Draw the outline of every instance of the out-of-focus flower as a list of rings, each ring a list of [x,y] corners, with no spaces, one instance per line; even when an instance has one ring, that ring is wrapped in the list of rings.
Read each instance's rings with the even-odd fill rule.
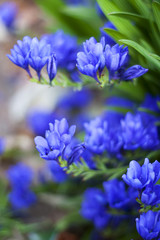
[[[105,37],[105,40],[106,44],[112,45],[116,44],[116,43],[113,38],[108,35],[104,30],[106,28],[108,28],[116,30],[116,28],[113,24],[113,23],[109,21],[107,22],[106,22],[102,28],[99,30],[101,31],[101,35]]]
[[[147,72],[149,70],[147,69],[146,69],[139,65],[135,65],[129,68],[122,74],[121,79],[125,81],[135,79],[133,78],[137,78],[141,76]]]
[[[55,118],[56,118],[54,114],[53,113],[40,110],[33,110],[28,114],[27,119],[27,124],[31,130],[34,134],[35,135],[45,136],[45,132],[48,127],[49,123],[54,123]]]
[[[60,30],[53,34],[47,34],[43,36],[42,37],[41,39],[45,42],[51,46],[51,50],[56,54],[57,64],[58,68],[62,68],[66,69],[71,72],[72,71],[75,69],[76,65],[76,56],[78,48],[77,41],[77,39],[76,38],[66,34],[61,30]]]
[[[89,150],[97,154],[99,154],[103,153],[106,149],[106,141],[107,135],[106,137],[107,129],[107,122],[103,121],[99,118],[97,118],[87,123],[84,124],[86,132],[85,140],[86,146]]]
[[[18,8],[16,4],[13,2],[5,2],[0,5],[0,19],[3,23],[8,29],[12,29],[14,26],[15,20],[18,12]]]
[[[85,145],[84,143],[76,144],[71,143],[71,144],[68,145],[65,149],[63,155],[63,157],[66,161],[67,159],[68,165],[69,165],[73,163],[74,162],[78,161],[82,155],[85,149]]]
[[[92,77],[95,78],[95,79],[98,83],[99,81],[97,77],[97,74],[99,74],[99,78],[100,77],[105,66],[104,49],[105,43],[105,39],[102,37],[100,42],[98,43],[94,37],[91,37],[90,39],[83,43],[84,52],[79,52],[77,55],[77,66],[79,70],[81,73]]]
[[[58,108],[62,108],[66,110],[76,110],[80,108],[84,108],[86,106],[91,102],[92,98],[92,94],[90,90],[85,88],[80,91],[70,91],[61,99],[60,100],[58,104]],[[76,98],[76,102],[75,100]]]
[[[156,161],[152,164],[148,161],[150,160],[146,158],[143,165],[141,166],[140,167],[139,163],[134,160],[130,162],[129,167],[127,170],[127,173],[122,175],[123,180],[130,186],[138,190],[140,190],[147,186],[151,186],[157,182],[159,180],[160,176],[160,163],[157,161]]]
[[[58,163],[54,161],[50,161],[52,162],[48,162],[48,167],[52,175],[53,181],[57,183],[61,183],[66,181],[68,177],[64,170],[60,167]]]
[[[13,49],[11,49],[11,55],[7,55],[10,60],[15,64],[20,67],[26,70],[30,77],[32,77],[29,68],[29,58],[30,50],[32,39],[30,37],[26,36],[25,36],[22,41],[20,40],[17,41],[17,45],[16,46],[15,44]]]
[[[130,150],[134,150],[140,147],[140,148],[148,150],[149,149],[154,149],[157,147],[158,147],[159,142],[157,128],[152,121],[146,124],[146,119],[143,119],[143,116],[139,114],[133,115],[132,114],[128,112],[125,117],[124,120],[121,120],[122,132],[123,137],[124,141],[124,149]]]
[[[47,160],[57,160],[58,158],[63,152],[66,146],[71,143],[72,138],[75,132],[76,127],[74,125],[70,127],[69,126],[67,121],[64,117],[63,119],[59,121],[57,120],[56,119],[54,124],[50,123],[49,126],[50,129],[46,131],[45,138],[38,136],[35,138],[35,142],[37,150],[40,152],[40,157],[41,157]]]
[[[132,193],[131,196],[129,191],[126,191],[124,182],[123,181],[119,181],[116,179],[115,179],[103,183],[104,191],[105,189],[106,198],[111,208],[118,208],[116,209],[127,207],[128,205],[135,196],[136,195]]]
[[[55,77],[57,73],[57,69],[56,60],[55,54],[52,54],[48,59],[47,66],[47,70],[50,81],[51,83],[52,81]]]
[[[83,217],[93,222],[96,228],[101,229],[102,229],[107,226],[108,223],[110,219],[110,215],[108,214],[107,213],[107,206],[106,208],[107,203],[105,195],[100,189],[94,188],[90,188],[85,191],[84,196],[82,203],[81,210],[80,212]]]
[[[146,240],[159,239],[160,233],[160,211],[156,212],[149,210],[149,211],[140,215],[140,218],[136,218],[136,224],[137,230],[141,237]]]
[[[146,205],[150,205],[154,206],[158,204],[160,204],[160,185],[154,185],[156,186],[146,187],[146,189],[142,192],[141,199],[142,203],[144,203]]]
[[[0,138],[0,155],[2,155],[5,150],[5,139],[1,137]]]
[[[22,163],[18,163],[14,166],[10,167],[8,171],[7,172],[7,176],[11,185],[12,189],[12,190],[9,194],[9,200],[14,208],[20,209],[21,208],[26,208],[33,204],[36,200],[36,196],[35,195],[30,189],[31,184],[33,179],[33,173],[31,169],[29,167]]]

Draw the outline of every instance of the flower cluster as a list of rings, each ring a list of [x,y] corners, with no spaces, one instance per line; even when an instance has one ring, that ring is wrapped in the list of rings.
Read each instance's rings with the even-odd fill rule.
[[[114,216],[112,215],[112,211],[108,211],[112,209],[120,209],[124,211],[129,211],[138,194],[134,189],[130,188],[127,191],[125,188],[125,184],[121,181],[114,179],[103,183],[104,191],[101,190],[97,188],[90,188],[86,190],[84,194],[84,198],[82,202],[81,210],[80,212],[83,217],[93,222],[96,228],[101,229],[102,229],[107,226],[111,219],[113,220]]]
[[[109,78],[109,83],[112,79],[116,79],[122,81],[126,81],[131,80],[135,78],[137,78],[146,73],[149,70],[144,68],[139,65],[135,65],[131,67],[126,70],[126,68],[128,64],[129,59],[129,55],[128,48],[121,45],[116,44],[113,46],[108,45],[110,44],[105,45],[105,41],[104,37],[102,37],[100,43],[97,42],[94,37],[91,37],[90,39],[83,43],[84,52],[79,52],[77,55],[77,66],[79,70],[81,73],[89,76],[94,78],[97,82],[101,82],[99,80],[106,65],[106,69],[107,67]]]
[[[143,205],[144,209],[145,208],[149,206],[153,208],[157,207],[160,202],[160,185],[155,185],[160,178],[160,162],[156,161],[152,163],[149,162],[149,159],[146,158],[143,165],[141,167],[137,161],[131,161],[129,167],[127,171],[127,173],[122,176],[123,180],[130,186],[139,191],[139,200]],[[160,234],[159,223],[160,225],[159,216],[159,212],[150,211],[141,214],[139,220],[137,217],[136,222],[137,230],[142,237],[146,240],[157,239],[159,239]]]
[[[42,68],[46,65],[47,66],[47,70],[50,81],[51,82],[54,78],[57,72],[57,68],[56,59],[55,53],[52,50],[50,45],[46,43],[43,39],[39,41],[36,37],[32,39],[30,37],[26,36],[25,36],[22,41],[18,40],[17,43],[11,51],[11,55],[7,55],[10,60],[15,64],[20,67],[26,70],[30,77],[32,77],[29,67],[30,66],[35,70],[40,81],[41,76],[41,72]]]
[[[7,176],[9,180],[12,190],[9,194],[9,200],[13,207],[16,209],[26,208],[33,204],[36,200],[36,196],[35,195],[30,189],[31,184],[33,179],[33,173],[31,169],[29,167],[22,163],[18,163],[14,166],[10,167],[8,171],[7,172]]]
[[[115,155],[120,157],[120,153],[122,149],[127,150],[134,150],[140,148],[144,150],[156,149],[159,145],[159,143],[157,127],[155,126],[153,121],[148,122],[140,113],[134,115],[128,112],[124,118],[120,115],[116,114],[113,115],[111,111],[111,117],[109,118],[110,114],[109,113],[106,115],[106,119],[101,118],[97,118],[88,123],[84,124],[86,130],[86,134],[85,138],[86,146],[92,152],[97,154],[101,154],[106,151],[110,155]]]
[[[58,158],[61,157],[69,162],[67,163],[70,164],[75,161],[80,157],[83,152],[84,148],[84,144],[77,144],[77,141],[74,141],[73,137],[76,129],[76,126],[72,125],[70,128],[67,121],[64,117],[62,120],[55,120],[54,124],[50,123],[49,126],[49,130],[46,131],[45,138],[38,136],[35,138],[35,142],[37,150],[40,152],[40,157],[46,160],[53,160],[58,161]]]

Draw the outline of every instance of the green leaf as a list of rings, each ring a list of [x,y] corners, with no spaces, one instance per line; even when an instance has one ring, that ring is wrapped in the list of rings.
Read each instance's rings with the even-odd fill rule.
[[[116,41],[117,41],[123,38],[126,38],[126,35],[123,34],[116,30],[109,28],[105,28],[103,29],[106,33],[107,31],[107,35],[108,34]]]
[[[134,0],[129,0],[130,3],[135,9],[136,10],[142,15],[148,17],[152,16],[151,15],[150,12],[150,7],[149,9],[150,4],[148,0],[136,0],[132,1]]]
[[[122,40],[118,40],[122,43],[133,48],[146,58],[151,64],[152,62],[153,68],[154,68],[158,69],[160,72],[160,63],[157,59],[153,58],[147,50],[137,43],[131,40],[121,39]]]
[[[107,15],[111,16],[115,16],[120,17],[126,19],[130,19],[132,21],[140,23],[143,25],[143,24],[147,24],[146,23],[148,19],[149,18],[147,18],[144,16],[142,16],[138,14],[126,12],[112,12]]]
[[[153,1],[152,5],[154,17],[157,24],[157,26],[160,32],[160,3],[159,3],[155,1]]]
[[[118,30],[118,31],[127,36],[127,38],[136,39],[136,38],[141,36],[141,32],[130,23],[130,21],[125,19],[119,18],[117,20],[117,16],[114,16],[108,15],[112,12],[121,12],[121,9],[117,6],[112,1],[108,0],[97,0],[102,10],[108,19],[115,25]]]
[[[160,56],[156,54],[151,53],[150,56],[151,56],[156,59],[160,61]]]

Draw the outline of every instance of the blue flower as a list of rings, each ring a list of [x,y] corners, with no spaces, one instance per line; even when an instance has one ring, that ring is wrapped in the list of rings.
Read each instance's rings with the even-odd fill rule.
[[[141,148],[146,150],[151,149],[155,149],[159,144],[159,142],[157,128],[154,124],[155,123],[146,121],[146,118],[143,119],[143,115],[139,114],[133,115],[132,114],[128,112],[126,115],[124,120],[121,120],[122,132],[123,137],[124,141],[124,149],[129,150],[134,150],[140,147]]]
[[[6,146],[4,138],[0,137],[0,155],[2,155],[5,150],[5,144]]]
[[[146,69],[139,65],[135,65],[129,68],[122,74],[121,79],[125,81],[131,80],[135,78],[137,78],[141,76],[147,72],[149,70],[147,69]]]
[[[47,66],[47,70],[50,81],[51,84],[52,81],[55,77],[57,73],[57,69],[56,60],[55,54],[52,54],[48,59]]]
[[[63,68],[71,72],[72,71],[75,69],[76,65],[76,58],[78,47],[76,38],[66,34],[61,30],[60,30],[55,33],[42,36],[42,40],[51,46],[51,50],[56,54],[57,64],[57,65],[59,68]]]
[[[48,167],[51,172],[52,176],[54,182],[59,183],[65,182],[66,181],[68,177],[64,170],[60,167],[58,163],[54,161],[50,161],[52,162],[48,162]]]
[[[90,39],[83,43],[84,52],[79,52],[77,55],[77,66],[80,72],[83,74],[93,77],[98,82],[97,74],[99,74],[99,78],[100,77],[105,66],[104,49],[105,43],[105,39],[103,38],[102,37],[100,43],[97,43],[97,42],[94,37],[91,37]]]
[[[113,24],[113,23],[109,21],[105,23],[104,26],[100,29],[101,33],[101,35],[105,37],[105,40],[106,44],[112,45],[116,44],[115,40],[111,37],[110,38],[109,34],[106,33],[104,29],[107,28],[113,29],[116,30],[116,28]]]
[[[138,190],[140,190],[147,186],[155,184],[159,179],[160,177],[160,163],[157,161],[156,160],[153,164],[149,163],[149,159],[146,158],[143,165],[141,166],[140,167],[139,163],[134,160],[130,162],[129,167],[127,170],[127,173],[122,175],[123,180],[130,186]]]
[[[17,45],[16,46],[15,44],[13,49],[11,49],[11,55],[7,55],[10,60],[15,64],[20,67],[26,70],[30,77],[32,77],[29,68],[29,58],[30,50],[32,39],[30,37],[26,36],[25,36],[22,41],[20,40],[17,41]]]
[[[121,45],[115,44],[112,48],[111,46],[107,44],[105,48],[105,63],[107,68],[109,72],[109,81],[113,78],[115,77],[115,72],[116,72],[123,68],[127,65],[129,58],[128,53],[129,55],[128,48],[129,47],[124,47],[123,49],[123,45],[119,46]]]
[[[150,205],[154,206],[158,204],[160,204],[160,185],[154,185],[156,186],[151,186],[144,188],[146,189],[142,192],[141,199],[142,203],[144,203],[146,205]]]
[[[24,165],[26,164],[21,163],[17,163],[17,164],[9,168],[7,172],[7,176],[10,182],[11,186],[15,188],[17,187],[17,188],[21,187],[24,188],[28,187],[32,183],[33,177],[33,173],[29,166]]]
[[[45,138],[38,136],[35,138],[35,142],[37,150],[40,152],[40,157],[47,160],[58,160],[58,157],[61,156],[66,146],[71,143],[72,138],[75,132],[76,127],[74,125],[69,128],[69,126],[67,121],[64,117],[63,119],[59,121],[57,120],[56,119],[54,124],[50,123],[49,125],[50,129],[46,131]]]
[[[106,208],[107,203],[105,195],[100,189],[96,188],[89,188],[85,191],[83,200],[80,213],[85,218],[92,221],[97,229],[102,229],[107,226],[108,223],[110,219],[110,215],[108,214],[107,213],[107,206]]]
[[[39,79],[40,79],[40,73],[42,69],[46,64],[48,61],[51,54],[51,46],[44,41],[43,40],[43,39],[39,41],[37,37],[36,37],[34,38],[33,38],[30,45],[29,62],[30,66],[36,71]]]
[[[130,197],[128,195],[127,191],[126,191],[124,182],[120,181],[119,181],[116,179],[115,179],[103,183],[104,191],[105,189],[106,198],[111,208],[117,208],[117,209],[125,207],[129,202],[130,201]]]
[[[63,159],[67,160],[68,164],[68,166],[74,162],[75,164],[79,159],[80,161],[80,158],[82,155],[85,149],[85,145],[84,143],[76,144],[73,142],[73,143],[71,142],[65,149],[63,153]]]
[[[22,188],[20,189],[14,189],[10,192],[8,197],[11,204],[12,204],[13,208],[18,209],[27,208],[31,206],[31,205],[35,203],[36,199],[36,197],[34,193],[28,189],[24,189]]]
[[[0,19],[7,28],[9,29],[13,28],[17,14],[18,10],[17,5],[13,2],[6,2],[0,5]]]
[[[86,131],[85,141],[86,145],[87,148],[94,153],[99,154],[103,153],[106,149],[106,144],[107,134],[106,136],[107,128],[107,123],[106,121],[102,121],[100,118],[96,118],[96,119],[91,121],[90,123],[86,123],[84,124]]]
[[[22,163],[18,163],[14,166],[10,167],[8,171],[7,172],[7,176],[9,180],[10,184],[12,188],[11,192],[9,194],[9,200],[14,208],[18,209],[25,208],[29,207],[31,205],[36,201],[36,197],[34,193],[30,190],[30,188],[33,178],[33,173],[31,169],[29,167]]]
[[[149,210],[149,211],[140,215],[140,218],[136,218],[136,227],[138,232],[143,239],[147,240],[158,239],[158,238],[160,235],[160,211],[156,212]]]

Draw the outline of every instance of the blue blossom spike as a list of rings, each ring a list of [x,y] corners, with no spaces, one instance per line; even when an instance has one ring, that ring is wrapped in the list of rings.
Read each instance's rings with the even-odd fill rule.
[[[130,162],[129,167],[127,170],[127,173],[122,175],[123,180],[130,186],[138,190],[140,190],[147,186],[151,186],[157,182],[160,177],[160,163],[156,161],[152,164],[150,163],[148,158],[146,158],[143,165],[141,166],[140,167],[139,163],[134,160]]]
[[[37,37],[36,37],[32,39],[30,47],[29,59],[29,63],[32,68],[36,71],[39,79],[40,81],[41,74],[40,74],[42,69],[46,64],[51,54],[51,46],[44,41],[43,40],[43,39],[39,41]]]
[[[47,66],[47,70],[50,81],[51,84],[52,81],[55,77],[57,73],[57,67],[55,54],[52,54],[48,59]]]
[[[29,56],[31,45],[32,40],[29,36],[25,36],[22,41],[20,40],[18,40],[16,46],[15,44],[13,49],[11,49],[11,55],[7,55],[10,60],[16,65],[26,70],[30,77],[32,77],[29,68]]]
[[[159,239],[160,233],[160,211],[156,212],[149,210],[149,211],[140,215],[140,218],[136,218],[136,226],[137,230],[141,237],[145,240]]]
[[[97,77],[97,74],[101,77],[102,72],[105,66],[104,49],[105,43],[105,39],[103,38],[102,37],[100,43],[98,43],[94,37],[91,37],[90,39],[83,43],[84,52],[79,52],[77,55],[77,66],[79,70],[81,73],[89,76],[94,78],[98,83],[99,81]]]
[[[126,70],[122,75],[121,79],[126,81],[131,80],[135,78],[137,78],[145,74],[148,70],[149,69],[146,69],[139,65],[135,65],[131,67]]]
[[[123,49],[123,45],[119,45],[117,44],[112,47],[111,46],[107,44],[105,48],[105,60],[106,66],[109,72],[109,81],[113,78],[115,77],[115,72],[116,72],[122,68],[123,68],[127,65],[129,58],[128,53],[129,55],[128,48],[129,47],[124,47]]]
[[[49,130],[46,131],[45,138],[38,136],[35,139],[35,141],[36,147],[40,154],[40,157],[47,160],[58,160],[58,157],[61,156],[66,146],[71,143],[72,138],[75,132],[76,127],[74,125],[70,127],[69,126],[67,121],[64,117],[62,120],[55,120],[54,124],[50,123],[49,126]]]

